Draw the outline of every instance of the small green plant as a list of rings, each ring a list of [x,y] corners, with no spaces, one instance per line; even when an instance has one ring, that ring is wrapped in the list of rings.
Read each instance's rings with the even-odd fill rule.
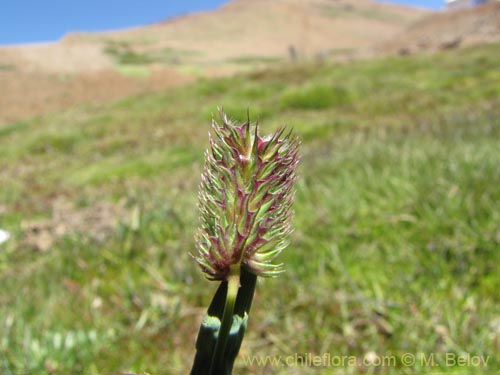
[[[347,90],[341,87],[334,87],[322,85],[307,85],[309,86],[291,89],[284,94],[281,100],[282,108],[309,110],[319,110],[334,106],[342,106],[348,104],[350,100]]]
[[[288,236],[291,231],[291,221],[299,143],[298,138],[291,132],[285,134],[284,127],[268,137],[259,137],[257,124],[251,124],[249,119],[241,125],[233,123],[221,110],[221,125],[213,119],[214,138],[210,137],[210,148],[205,155],[205,165],[199,192],[200,226],[196,234],[197,253],[194,257],[208,279],[221,282],[201,326],[196,344],[197,349],[191,375],[230,375],[236,358],[246,329],[256,283],[257,276],[274,277],[282,273],[282,265],[272,262],[288,244]]]

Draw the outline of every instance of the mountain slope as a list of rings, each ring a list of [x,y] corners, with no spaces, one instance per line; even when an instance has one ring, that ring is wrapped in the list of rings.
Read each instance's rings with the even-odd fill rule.
[[[246,56],[260,57],[264,56],[287,57],[290,45],[294,47],[298,54],[310,55],[325,54],[337,50],[353,50],[369,46],[395,35],[429,12],[419,9],[380,3],[367,0],[310,0],[306,1],[288,0],[273,1],[269,0],[239,0],[230,3],[216,11],[191,15],[156,25],[114,33],[106,35],[110,40],[127,42],[144,50],[170,48],[195,52],[198,61],[207,63],[228,60]]]
[[[500,2],[490,2],[477,7],[448,12],[436,13],[423,18],[411,26],[404,32],[378,46],[377,50],[383,53],[394,53],[405,54],[414,53],[422,51],[432,51],[443,49],[455,48],[461,46],[488,42],[492,42],[500,40]]]
[[[41,45],[0,48],[0,61],[19,70],[65,73],[86,72],[113,68],[114,59],[121,53],[129,52],[141,55],[150,62],[169,63],[167,54],[171,55],[171,63],[193,62],[199,64],[209,64],[225,62],[244,57],[287,57],[290,45],[300,54],[309,55],[326,54],[333,51],[355,50],[359,48],[371,46],[395,35],[426,14],[426,10],[364,0],[235,0],[214,11],[191,14],[156,24],[118,31],[99,33],[76,33],[67,35],[58,43]]]
[[[360,48],[368,48],[402,31],[410,24],[429,13],[425,10],[361,0],[236,0],[214,11],[187,15],[156,24],[111,32],[69,34],[60,41],[55,43],[0,48],[0,87],[8,88],[0,97],[0,124],[94,100],[111,100],[136,93],[162,89],[203,76],[227,74],[288,59],[353,55]]]

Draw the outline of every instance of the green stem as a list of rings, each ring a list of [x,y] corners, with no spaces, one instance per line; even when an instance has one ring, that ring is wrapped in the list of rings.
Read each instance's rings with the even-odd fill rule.
[[[207,315],[201,325],[196,343],[196,353],[190,375],[231,375],[234,362],[239,352],[247,325],[248,315],[250,311],[254,294],[257,278],[255,274],[251,273],[243,267],[239,269],[233,269],[230,278],[220,284],[207,311]],[[215,354],[216,346],[218,354]],[[236,331],[231,332],[232,328]]]
[[[227,342],[233,321],[233,313],[240,282],[239,271],[238,274],[234,274],[230,275],[227,282],[228,284],[225,305],[217,340],[212,361],[210,373],[216,375],[220,373],[217,370],[224,367],[224,354]]]

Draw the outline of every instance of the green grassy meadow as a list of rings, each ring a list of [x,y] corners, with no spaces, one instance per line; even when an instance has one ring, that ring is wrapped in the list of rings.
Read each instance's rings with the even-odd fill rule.
[[[342,64],[333,63],[288,65],[227,78],[202,81],[166,92],[133,97],[111,104],[92,104],[0,127],[0,227],[12,233],[12,239],[0,246],[0,375],[36,374],[84,375],[120,372],[146,372],[158,375],[188,374],[192,362],[199,323],[218,284],[206,280],[189,255],[194,249],[193,235],[197,224],[197,192],[212,114],[222,105],[230,117],[244,121],[249,107],[251,119],[260,121],[262,134],[288,123],[303,138],[292,242],[280,258],[288,271],[278,279],[259,280],[248,332],[234,370],[235,374],[426,374],[430,373],[481,374],[500,372],[500,62],[500,44],[427,55],[383,58]],[[379,367],[361,363],[357,366],[245,366],[244,358],[274,356],[306,358],[305,354],[358,357],[394,356],[397,364]],[[446,355],[490,356],[487,366],[458,366],[446,362]],[[35,223],[47,223],[48,248],[37,247],[41,234]],[[115,208],[114,216],[101,215],[97,207],[104,204]],[[402,363],[405,353],[416,354],[417,361],[408,367]],[[417,358],[434,356],[434,367]],[[99,230],[114,221],[113,230]],[[67,211],[57,212],[62,203]]]

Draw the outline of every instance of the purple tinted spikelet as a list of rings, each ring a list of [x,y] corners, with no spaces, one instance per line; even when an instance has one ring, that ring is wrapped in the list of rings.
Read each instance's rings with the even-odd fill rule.
[[[212,119],[213,137],[209,133],[210,147],[205,154],[205,166],[202,174],[199,194],[200,226],[195,236],[198,253],[195,259],[209,279],[225,281],[230,273],[242,267],[259,276],[274,276],[282,272],[282,265],[271,263],[288,244],[288,237],[291,232],[292,205],[294,198],[293,186],[296,180],[296,167],[298,163],[299,139],[291,132],[285,134],[284,127],[270,136],[262,138],[258,134],[258,125],[247,122],[243,124],[232,123],[222,111],[220,111],[221,125]]]

